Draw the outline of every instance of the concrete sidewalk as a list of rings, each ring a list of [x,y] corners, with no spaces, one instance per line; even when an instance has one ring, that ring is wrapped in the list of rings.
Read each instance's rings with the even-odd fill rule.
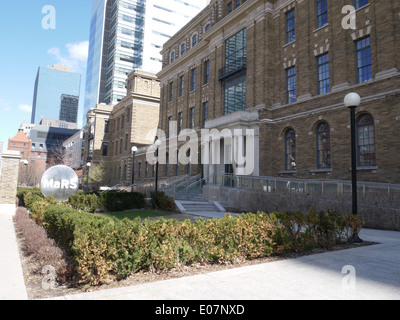
[[[377,245],[332,252],[234,269],[176,279],[157,282],[134,286],[61,297],[52,300],[273,300],[294,299],[311,300],[400,300],[400,232],[394,232],[371,230],[363,230],[360,236],[365,240],[381,243]]]
[[[19,252],[13,220],[14,212],[6,212],[3,208],[0,211],[0,300],[27,300],[28,297],[25,285],[21,262]]]

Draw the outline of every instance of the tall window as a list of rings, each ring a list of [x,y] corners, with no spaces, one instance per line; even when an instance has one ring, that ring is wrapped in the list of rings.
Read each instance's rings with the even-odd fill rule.
[[[357,150],[358,156],[357,158],[358,162],[358,166],[375,166],[376,164],[375,136],[374,121],[373,117],[368,114],[362,114],[357,120],[356,124],[357,132]]]
[[[181,77],[180,75],[179,84],[179,97],[182,97],[183,96],[184,84],[184,75],[182,75]]]
[[[204,80],[203,84],[207,84],[209,83],[210,67],[210,61],[208,60],[204,62]]]
[[[196,46],[198,41],[198,37],[196,33],[194,36],[193,34],[192,41],[192,47]]]
[[[244,110],[246,106],[246,68],[247,34],[247,30],[245,28],[227,40],[225,44],[225,66],[224,71],[227,76],[225,80],[224,91],[225,91],[224,102],[224,113],[227,114],[240,110]]]
[[[289,43],[295,40],[295,11],[294,9],[286,13],[286,43]]]
[[[292,67],[286,70],[286,91],[287,95],[286,96],[287,104],[293,103],[296,102],[296,68],[294,67]]]
[[[296,170],[296,138],[295,131],[292,129],[288,129],[285,134],[285,170],[289,170],[288,171],[292,170]]]
[[[357,82],[362,83],[372,79],[371,53],[370,41],[370,37],[366,37],[356,42],[357,62]]]
[[[173,100],[173,82],[170,82],[169,85],[169,102],[172,102]]]
[[[179,134],[183,128],[183,114],[184,113],[180,112],[178,114],[178,123],[177,134]]]
[[[205,125],[205,123],[208,119],[208,110],[209,102],[207,101],[208,102],[204,102],[203,105],[203,128]]]
[[[328,24],[328,11],[327,0],[316,0],[316,25],[317,28],[320,28]]]
[[[189,124],[189,128],[192,129],[194,128],[195,124],[195,108],[193,107],[191,108],[190,109]]]
[[[175,52],[172,52],[170,57],[170,61],[172,64],[175,60]]]
[[[331,169],[331,154],[330,131],[330,127],[328,123],[323,122],[318,125],[316,129],[317,157],[317,169]]]
[[[367,0],[354,0],[355,8],[358,9],[368,4],[370,2]]]
[[[196,68],[193,68],[191,71],[191,91],[194,91],[196,86]]]
[[[185,54],[186,50],[186,45],[184,42],[181,46],[181,53],[180,54],[181,56]]]
[[[329,92],[330,90],[330,85],[329,64],[329,55],[328,53],[317,57],[318,81],[318,94],[324,94]]]
[[[102,156],[104,157],[108,156],[108,152],[109,144],[107,142],[103,142],[102,151]]]

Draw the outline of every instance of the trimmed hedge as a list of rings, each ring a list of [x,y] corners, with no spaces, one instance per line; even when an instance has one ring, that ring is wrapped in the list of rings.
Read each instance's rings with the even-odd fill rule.
[[[299,213],[278,213],[266,214],[260,212],[256,214],[249,213],[234,217],[227,215],[222,219],[198,220],[193,224],[189,221],[181,222],[174,220],[142,221],[138,218],[132,221],[127,219],[121,220],[92,215],[56,205],[45,207],[44,219],[49,235],[70,254],[74,261],[76,270],[82,282],[94,285],[101,284],[110,277],[124,278],[142,269],[149,270],[161,270],[198,262],[224,263],[264,257],[289,251],[299,251],[318,246],[328,247],[344,239],[351,241],[354,228],[358,228],[363,223],[355,216],[340,216],[334,213],[311,213],[307,215]]]
[[[171,212],[175,210],[175,202],[174,198],[168,196],[163,192],[158,191],[156,192],[151,192],[151,198],[152,204],[155,209],[159,209]]]
[[[140,209],[145,207],[145,198],[144,194],[136,192],[126,192],[111,191],[105,192],[100,194],[100,198],[99,199],[101,206],[110,212],[115,212],[127,210],[132,209]]]

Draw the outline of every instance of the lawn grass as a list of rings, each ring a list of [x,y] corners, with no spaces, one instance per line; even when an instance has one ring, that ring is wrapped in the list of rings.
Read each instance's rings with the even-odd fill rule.
[[[104,216],[109,217],[114,217],[118,219],[122,219],[127,218],[131,220],[133,220],[138,217],[142,219],[150,218],[153,217],[157,217],[168,216],[171,214],[167,212],[159,212],[148,210],[129,210],[131,211],[117,212],[113,212],[101,214]]]

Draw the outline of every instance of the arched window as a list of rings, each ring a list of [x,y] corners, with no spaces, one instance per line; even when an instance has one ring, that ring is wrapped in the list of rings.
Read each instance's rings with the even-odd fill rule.
[[[296,138],[295,131],[291,128],[286,130],[285,137],[285,170],[291,171],[290,170],[296,171]]]
[[[370,114],[363,114],[358,117],[356,122],[357,138],[357,166],[375,166],[376,164],[375,136],[374,119]]]
[[[316,128],[316,135],[317,165],[317,169],[331,169],[331,154],[330,131],[330,127],[328,123],[322,121]]]

